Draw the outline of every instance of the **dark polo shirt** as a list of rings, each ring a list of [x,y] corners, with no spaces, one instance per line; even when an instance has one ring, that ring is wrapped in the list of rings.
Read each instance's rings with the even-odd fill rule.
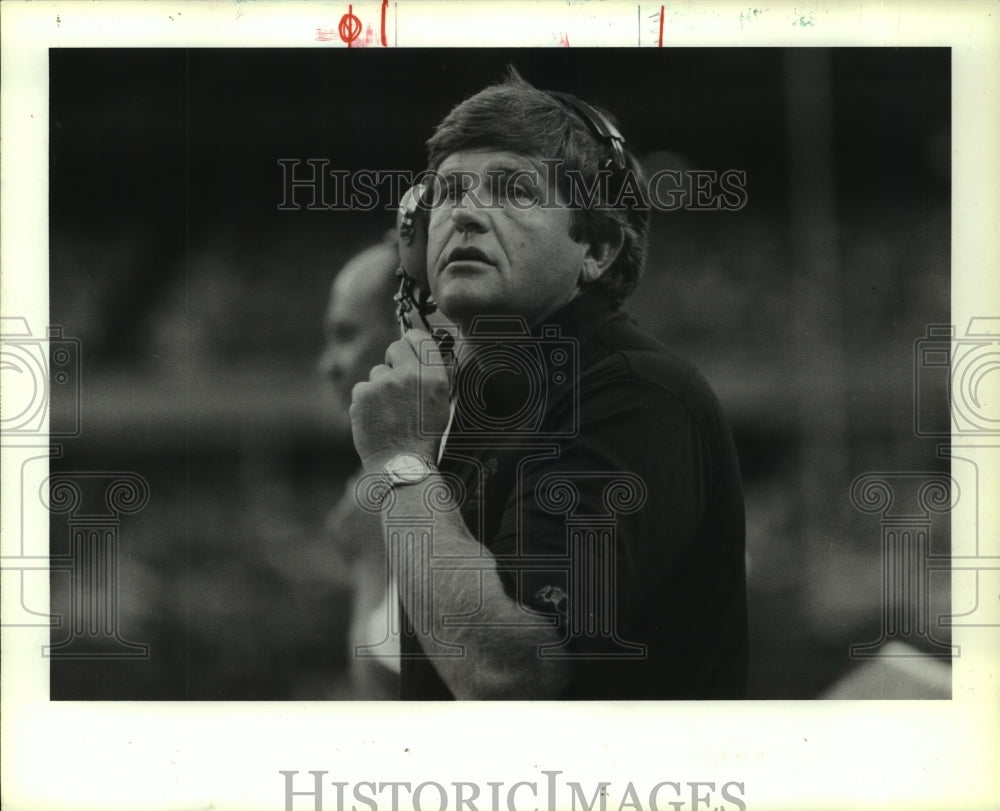
[[[744,508],[738,462],[728,425],[709,386],[694,368],[639,331],[624,314],[593,294],[584,293],[531,334],[510,320],[481,321],[470,330],[478,349],[458,373],[456,414],[439,468],[462,481],[462,516],[471,534],[496,558],[505,590],[524,607],[525,622],[549,624],[560,642],[531,655],[564,657],[574,673],[563,699],[721,699],[745,696],[748,644],[744,551]],[[414,635],[404,614],[402,699],[449,699],[453,697]],[[458,621],[483,622],[475,615]]]

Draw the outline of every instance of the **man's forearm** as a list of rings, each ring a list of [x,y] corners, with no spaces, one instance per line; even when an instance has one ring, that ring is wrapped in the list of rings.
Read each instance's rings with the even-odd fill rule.
[[[539,646],[559,642],[553,626],[529,623],[531,619],[505,591],[494,558],[467,530],[453,500],[449,505],[427,497],[431,492],[449,494],[447,481],[436,472],[419,484],[395,488],[392,507],[385,516],[384,525],[399,548],[388,556],[399,584],[401,601],[426,651],[441,643],[463,646],[462,656],[433,658],[437,671],[457,699],[541,699],[557,697],[569,678],[569,663],[555,659],[543,660],[538,656]],[[446,617],[474,616],[475,626],[458,627],[444,624]],[[446,508],[432,510],[432,532],[427,532],[427,501]]]

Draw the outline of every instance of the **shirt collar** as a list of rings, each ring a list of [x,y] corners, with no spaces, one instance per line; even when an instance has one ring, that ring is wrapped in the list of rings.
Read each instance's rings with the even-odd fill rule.
[[[546,329],[558,328],[561,337],[572,337],[582,341],[591,335],[620,311],[600,292],[586,287],[567,304],[543,320],[539,326],[532,331],[535,336],[542,336]]]
[[[531,370],[531,374],[514,374],[517,363],[506,365],[503,361],[506,353],[498,353],[493,342],[487,341],[482,355],[473,354],[466,362],[461,363],[457,371],[456,386],[458,407],[456,418],[460,431],[469,430],[478,420],[465,413],[470,409],[483,415],[497,418],[497,426],[504,422],[503,417],[519,413],[523,405],[537,395],[537,384],[533,382],[533,375],[546,374],[543,369]],[[573,340],[579,348],[603,325],[621,312],[598,291],[584,290],[567,304],[545,319],[529,335],[511,329],[511,340],[520,343]],[[503,334],[508,329],[488,329],[491,335]],[[543,364],[548,356],[546,352],[538,352],[537,357]]]

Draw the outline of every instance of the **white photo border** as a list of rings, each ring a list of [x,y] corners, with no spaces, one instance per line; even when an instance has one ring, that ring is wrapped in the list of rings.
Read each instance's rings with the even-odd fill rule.
[[[963,652],[954,662],[951,701],[673,703],[408,704],[196,702],[49,702],[47,661],[38,652],[48,641],[48,628],[2,628],[3,799],[5,809],[285,809],[284,770],[298,771],[296,789],[308,789],[311,770],[327,771],[328,808],[337,808],[331,781],[402,781],[538,783],[539,797],[523,791],[524,808],[545,808],[543,770],[559,770],[561,781],[634,783],[640,795],[659,781],[741,783],[746,809],[983,809],[1000,807],[1000,667],[1000,628],[954,628],[953,641]],[[112,2],[6,2],[2,3],[2,216],[0,298],[2,312],[41,325],[48,321],[48,49],[60,47],[345,47],[316,32],[336,30],[347,2]],[[947,46],[952,52],[953,172],[952,324],[1000,313],[1000,158],[1000,5],[994,2],[781,3],[770,1],[750,26],[739,22],[747,3],[665,4],[662,46]],[[390,47],[558,45],[660,47],[659,4],[606,2],[457,3],[392,0],[386,29]],[[20,521],[47,539],[47,517],[41,508],[23,516],[11,482],[19,481],[19,450],[5,445],[2,456],[3,555],[15,555]],[[1000,515],[982,491],[978,516],[959,504],[952,516],[956,537],[978,527],[982,555],[1000,555]],[[361,20],[379,20],[381,0],[354,0],[352,10]],[[980,485],[997,482],[999,446]],[[15,589],[3,589],[3,613],[17,610]],[[313,807],[306,796],[294,808]]]

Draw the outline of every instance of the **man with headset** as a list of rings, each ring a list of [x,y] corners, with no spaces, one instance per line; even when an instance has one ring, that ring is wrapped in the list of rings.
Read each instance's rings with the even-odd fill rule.
[[[401,658],[403,699],[648,699],[739,698],[746,692],[747,633],[742,486],[732,437],[715,397],[695,369],[637,330],[619,308],[643,270],[649,213],[641,198],[643,172],[610,117],[577,98],[535,89],[511,70],[511,76],[455,106],[428,141],[432,182],[418,189],[416,216],[404,218],[402,231],[416,260],[402,265],[460,331],[454,347],[439,347],[426,331],[410,328],[353,392],[351,414],[355,443],[371,485],[364,495],[368,509],[381,512],[404,619]]]

